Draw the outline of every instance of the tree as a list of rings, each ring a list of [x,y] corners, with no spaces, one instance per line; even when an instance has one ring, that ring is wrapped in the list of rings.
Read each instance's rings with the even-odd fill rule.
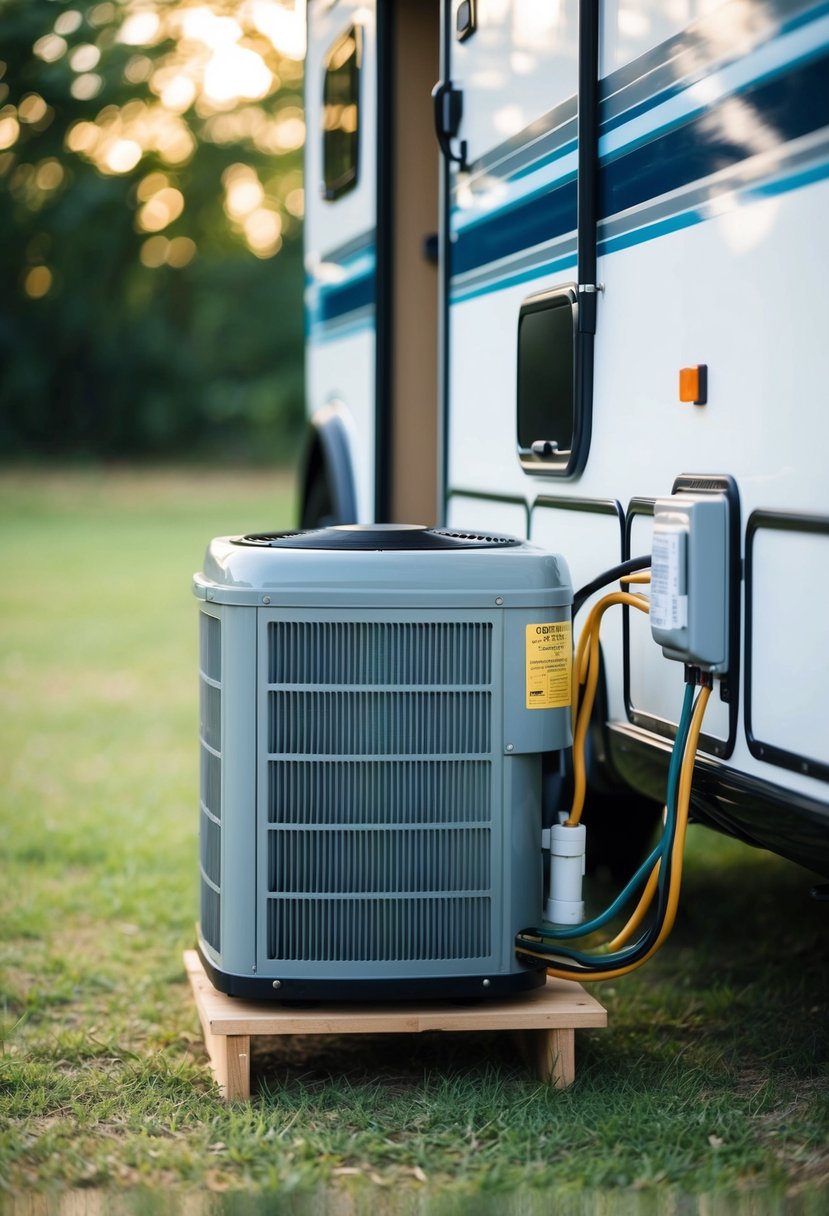
[[[166,451],[202,453],[218,447],[277,454],[297,432],[302,410],[301,146],[304,138],[301,93],[303,30],[298,14],[274,0],[120,0],[0,0],[0,222],[6,237],[0,245],[0,443],[5,453],[117,455]]]

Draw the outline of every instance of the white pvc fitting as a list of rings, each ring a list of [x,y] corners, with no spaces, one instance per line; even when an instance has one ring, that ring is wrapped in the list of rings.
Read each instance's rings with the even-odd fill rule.
[[[550,876],[549,897],[546,904],[545,919],[555,924],[578,924],[584,919],[584,905],[582,897],[582,880],[585,870],[586,830],[584,825],[567,826],[560,824],[550,828]]]

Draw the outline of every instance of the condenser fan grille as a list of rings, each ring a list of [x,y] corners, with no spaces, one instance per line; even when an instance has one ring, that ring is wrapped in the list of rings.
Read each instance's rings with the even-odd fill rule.
[[[489,760],[398,760],[326,760],[281,758],[269,764],[268,815],[270,824],[301,826],[340,826],[358,822],[368,825],[379,825],[487,823],[491,817],[491,766]]]
[[[309,829],[305,831],[275,830],[270,833],[269,867],[271,892],[360,894],[383,892],[487,891],[490,885],[489,828],[433,828],[405,831],[394,829],[336,827],[328,830]]]
[[[488,623],[428,622],[423,623],[310,621],[293,622],[275,621],[270,625],[269,652],[271,663],[269,677],[273,684],[373,685],[452,686],[490,685],[491,627]]]
[[[522,544],[517,538],[497,533],[481,533],[441,528],[428,528],[415,526],[374,524],[376,525],[338,525],[317,529],[276,532],[249,533],[233,539],[233,543],[239,545],[283,549],[335,550],[345,551],[430,551],[491,548],[510,548]]]
[[[267,679],[260,711],[267,727],[267,813],[263,855],[268,959],[295,962],[391,962],[480,959],[490,954],[492,934],[492,624],[479,622],[348,619],[335,621],[274,619],[264,623]]]
[[[339,899],[315,899],[270,905],[268,919],[268,951],[270,959],[343,963],[358,962],[416,962],[477,960],[486,958],[491,952],[490,903],[488,898],[447,896],[439,898],[412,898],[405,902],[395,898]]]
[[[294,689],[289,691],[275,690],[270,693],[270,749],[272,753],[296,754],[374,756],[455,753],[484,754],[490,751],[490,694],[481,692],[464,693],[458,692],[301,691]]]

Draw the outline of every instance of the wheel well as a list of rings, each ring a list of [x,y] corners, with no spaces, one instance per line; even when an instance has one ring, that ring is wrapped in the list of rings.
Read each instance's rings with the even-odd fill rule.
[[[327,524],[345,524],[357,522],[356,497],[353,470],[346,427],[338,407],[331,405],[317,412],[310,421],[300,476],[299,517],[300,527],[312,527]]]

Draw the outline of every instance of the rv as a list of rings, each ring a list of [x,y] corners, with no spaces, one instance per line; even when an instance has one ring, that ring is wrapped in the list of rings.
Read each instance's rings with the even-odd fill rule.
[[[697,819],[829,876],[829,649],[825,619],[829,587],[829,9],[823,0],[321,0],[309,0],[306,78],[306,269],[308,441],[301,477],[301,526],[396,521],[518,536],[565,558],[575,588],[599,587],[603,574],[661,551],[660,577],[675,578],[673,603],[685,622],[691,547],[700,563],[695,594],[727,636],[728,663],[708,663],[715,682],[695,765],[692,814]],[[601,676],[589,736],[586,820],[597,822],[611,863],[638,854],[659,810],[682,701],[684,663],[672,660],[671,631],[659,646],[655,620],[615,607],[601,628]],[[697,504],[715,503],[720,539],[711,540],[693,517]]]

